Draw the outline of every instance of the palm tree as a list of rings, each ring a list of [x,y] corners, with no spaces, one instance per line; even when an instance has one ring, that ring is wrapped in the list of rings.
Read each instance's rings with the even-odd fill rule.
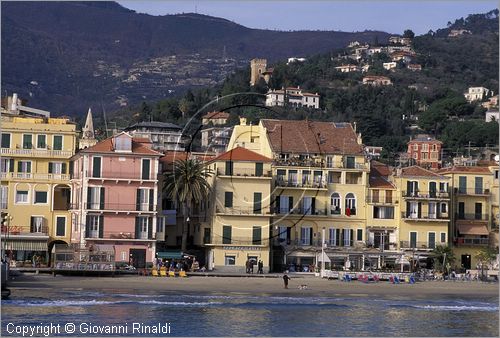
[[[443,246],[439,245],[432,251],[434,258],[434,265],[435,269],[443,272],[446,271],[446,267],[449,263],[450,266],[454,263],[456,259],[452,250],[449,246]]]
[[[166,175],[164,188],[168,197],[182,206],[182,213],[184,217],[183,221],[182,234],[181,250],[186,252],[187,244],[188,226],[187,219],[191,211],[192,206],[196,205],[206,200],[210,192],[210,186],[207,180],[212,174],[211,170],[203,163],[196,160],[189,159],[185,160],[178,160],[174,162],[172,171]]]

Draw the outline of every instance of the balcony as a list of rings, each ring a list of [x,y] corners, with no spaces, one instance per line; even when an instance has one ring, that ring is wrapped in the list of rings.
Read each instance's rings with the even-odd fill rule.
[[[443,213],[439,214],[428,214],[430,213],[425,214],[411,213],[405,212],[401,212],[401,218],[407,221],[415,221],[436,222],[442,222],[451,220],[448,214]]]
[[[465,214],[460,213],[456,213],[455,215],[455,219],[458,221],[462,220],[471,221],[482,221],[486,222],[489,221],[489,214],[473,213],[463,213]]]
[[[231,215],[240,215],[245,216],[243,215],[252,216],[256,216],[271,215],[271,213],[270,209],[265,207],[255,211],[253,207],[228,207],[216,206],[216,213],[218,214]]]
[[[426,200],[446,200],[450,198],[450,196],[449,192],[445,191],[402,191],[402,195],[405,199]]]
[[[127,240],[135,240],[133,241],[141,240],[150,241],[156,239],[156,233],[149,236],[148,232],[140,232],[136,233],[132,232],[118,232],[114,231],[112,232],[104,231],[101,238],[98,230],[92,230],[87,233],[89,234],[85,233],[85,240],[116,240],[120,241]]]
[[[462,237],[458,237],[457,239],[456,237],[455,245],[458,246],[488,246],[490,242],[489,238],[484,238]]]
[[[323,189],[327,190],[327,184],[323,182],[321,181],[323,180],[315,181],[298,181],[294,180],[276,179],[275,181],[275,185],[279,187],[288,188],[302,188],[319,189]]]
[[[36,226],[32,228],[28,226],[11,226],[3,225],[1,228],[1,234],[4,236],[16,235],[29,236],[48,236],[49,232],[49,229],[47,225],[37,226]]]
[[[269,245],[269,239],[258,239],[254,240],[251,236],[247,237],[233,237],[229,238],[217,237],[213,238],[204,237],[204,245],[221,245],[242,246],[264,246],[264,247]]]
[[[342,169],[363,170],[368,170],[368,165],[364,163],[358,163],[326,162],[325,164],[325,160],[320,158],[304,158],[294,157],[287,159],[278,159],[274,160],[273,164],[274,166],[289,167],[310,167],[330,169]]]
[[[25,157],[48,158],[65,158],[67,159],[74,155],[74,152],[68,151],[57,150],[39,149],[21,149],[1,148],[0,153],[3,156],[21,156]]]
[[[427,250],[432,250],[436,248],[438,246],[447,246],[447,242],[433,242],[435,243],[429,242],[418,242],[404,241],[400,241],[400,249],[406,249]]]
[[[226,176],[246,178],[271,178],[272,176],[272,171],[268,170],[269,171],[263,171],[260,175],[256,175],[256,170],[254,169],[239,169],[233,168],[233,171],[231,175],[226,174],[225,169],[223,168],[217,168],[217,175],[220,176]]]
[[[366,199],[366,201],[368,204],[372,204],[386,206],[392,206],[399,203],[397,199],[388,198],[384,198],[372,196],[368,196]]]
[[[291,239],[277,238],[273,238],[273,245],[278,246],[284,246],[307,247],[313,247],[321,249],[322,245],[322,239]],[[354,241],[354,240],[343,242],[345,241],[338,241],[335,243],[325,238],[324,245],[325,248],[354,248],[367,247],[367,243],[364,241]]]
[[[93,177],[91,172],[87,171],[85,173],[85,177],[91,180],[99,180],[103,181],[107,180],[114,181],[138,181],[157,182],[157,175],[150,175],[149,178],[142,178],[141,173],[137,172],[133,173],[124,173],[116,171],[117,172],[102,172],[100,177]],[[71,179],[79,179],[83,178],[81,173],[71,175]]]
[[[278,215],[282,215],[309,216],[328,216],[328,209],[326,208],[317,208],[314,210],[309,209],[311,208],[297,207],[295,208],[274,208],[276,214]],[[340,210],[338,210],[338,214],[340,215]],[[337,212],[336,209],[335,212]]]
[[[458,187],[460,188],[454,188],[454,192],[456,195],[463,196],[468,196],[466,195],[475,196],[489,196],[490,194],[490,189],[483,189],[482,187],[474,188],[464,188]]]
[[[67,174],[50,174],[28,173],[8,173],[1,173],[0,176],[2,179],[23,180],[32,180],[55,181],[65,181],[69,182],[71,176]]]
[[[102,204],[98,203],[82,203],[84,204],[77,203],[73,203],[69,206],[71,210],[77,210],[83,207],[86,211],[93,212],[91,211],[102,212],[115,212],[138,213],[156,213],[153,207],[148,204],[142,205],[133,204],[117,203],[106,203]]]

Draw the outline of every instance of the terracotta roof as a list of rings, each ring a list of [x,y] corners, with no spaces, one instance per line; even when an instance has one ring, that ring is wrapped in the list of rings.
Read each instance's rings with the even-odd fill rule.
[[[113,144],[114,136],[99,142],[93,146],[82,150],[79,152],[86,153],[115,153]],[[161,156],[162,154],[149,148],[149,147],[142,142],[138,142],[134,139],[132,139],[132,154],[137,154],[157,156]],[[128,154],[126,153],[118,152],[118,154]],[[150,143],[148,139],[148,143]]]
[[[262,162],[271,162],[272,159],[264,156],[248,149],[240,147],[237,147],[220,155],[212,159],[211,158],[211,162],[218,161],[241,161]]]
[[[211,160],[211,159],[215,157],[209,154],[197,155],[190,153],[186,152],[182,152],[178,151],[180,152],[167,152],[164,156],[159,159],[160,163],[169,165],[173,163],[178,160],[185,160],[189,158],[191,158],[196,159],[203,162]]]
[[[387,177],[391,175],[391,168],[387,165],[383,163],[373,160],[370,163],[370,175]]]
[[[412,166],[410,167],[402,168],[400,177],[428,177],[446,179],[448,178],[431,171],[418,166]]]
[[[370,176],[369,181],[370,188],[381,188],[392,189],[396,189],[395,185],[386,179],[380,176]]]
[[[381,188],[394,189],[396,188],[394,184],[387,179],[391,173],[389,166],[378,161],[372,160],[370,163],[370,171],[369,184],[371,188]]]
[[[418,136],[408,142],[408,144],[411,144],[417,142],[426,142],[441,143],[442,145],[442,142],[434,138],[429,135],[418,135]]]
[[[230,114],[226,112],[222,112],[212,111],[214,112],[210,112],[203,116],[202,119],[228,119],[230,115]]]
[[[135,137],[132,139],[136,142],[141,143],[152,143],[150,139],[148,138],[141,138]]]
[[[476,166],[452,166],[454,167],[440,169],[438,172],[441,174],[454,173],[478,173],[491,174],[491,172],[488,167]]]
[[[267,136],[273,152],[278,153],[284,153],[305,154],[309,153],[328,154],[363,154],[363,146],[357,143],[357,136],[352,127],[349,123],[316,122],[305,120],[278,120],[262,119],[261,123],[267,130]]]

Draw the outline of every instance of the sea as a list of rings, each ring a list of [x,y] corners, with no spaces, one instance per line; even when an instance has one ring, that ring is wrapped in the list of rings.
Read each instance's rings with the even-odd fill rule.
[[[494,336],[499,337],[499,298],[465,298],[432,296],[409,298],[399,296],[341,295],[332,297],[308,296],[305,289],[304,296],[291,297],[267,294],[223,293],[177,293],[166,291],[162,294],[122,290],[90,291],[86,289],[66,289],[62,290],[43,289],[29,292],[29,296],[20,298],[15,295],[1,303],[1,336],[204,336],[406,336]]]

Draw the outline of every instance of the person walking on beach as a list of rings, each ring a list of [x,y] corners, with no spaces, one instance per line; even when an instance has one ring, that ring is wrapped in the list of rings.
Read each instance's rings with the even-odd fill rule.
[[[284,288],[287,289],[288,289],[288,282],[291,278],[286,274],[284,274],[283,278],[284,284]]]
[[[250,273],[252,273],[253,275],[254,269],[254,265],[255,261],[254,260],[250,260]]]
[[[259,274],[263,274],[263,264],[262,260],[259,260],[258,265],[258,272]]]
[[[247,274],[250,273],[250,260],[247,260],[245,264],[246,266],[246,272]]]

